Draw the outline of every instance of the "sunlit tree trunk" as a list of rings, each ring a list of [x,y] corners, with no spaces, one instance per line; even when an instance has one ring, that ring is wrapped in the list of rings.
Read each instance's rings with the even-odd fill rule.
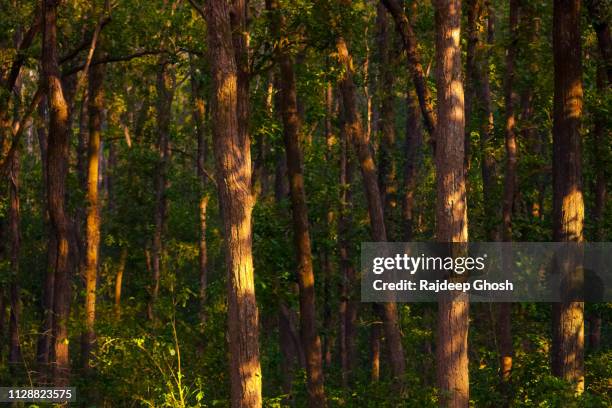
[[[95,327],[96,313],[96,291],[98,275],[100,239],[100,203],[98,190],[99,184],[99,164],[103,108],[104,110],[104,64],[98,64],[91,67],[89,74],[89,100],[88,105],[89,115],[89,135],[87,159],[87,206],[86,233],[85,306],[85,330],[82,341],[82,349],[83,367],[87,372],[91,367],[91,359],[96,339]]]
[[[553,240],[583,242],[584,204],[582,191],[581,156],[581,137],[580,132],[583,98],[580,18],[580,0],[555,0],[553,8],[554,103],[553,110]],[[572,383],[577,393],[582,393],[584,389],[584,303],[565,300],[553,305],[553,325],[552,368],[553,374]],[[561,293],[564,298],[566,293]]]
[[[438,118],[438,125],[436,129],[436,150],[435,155],[437,190],[436,215],[436,240],[445,243],[455,243],[468,242],[467,204],[464,165],[464,149],[465,123],[460,38],[461,14],[461,0],[435,0],[436,37],[436,74]],[[467,407],[469,403],[469,384],[467,342],[469,321],[469,303],[465,300],[455,301],[453,293],[444,293],[439,300],[436,356],[437,368],[437,381],[441,398],[441,405],[447,407]]]
[[[229,7],[225,0],[211,0],[206,2],[206,14],[208,38],[208,49],[212,80],[211,118],[216,168],[216,178],[224,230],[228,289],[228,330],[230,362],[231,407],[258,407],[262,406],[261,383],[261,371],[259,357],[259,335],[258,312],[255,293],[252,251],[252,229],[251,220],[253,201],[251,190],[251,165],[250,142],[241,128],[246,128],[246,123],[238,123],[244,119],[239,111],[239,104],[243,109],[248,103],[248,95],[240,94],[237,63],[235,58]]]

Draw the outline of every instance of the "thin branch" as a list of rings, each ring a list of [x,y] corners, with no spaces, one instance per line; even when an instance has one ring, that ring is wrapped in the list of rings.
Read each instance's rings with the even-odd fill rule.
[[[42,86],[39,86],[36,91],[22,119],[14,123],[12,127],[13,139],[7,155],[0,163],[0,176],[5,176],[12,165],[13,158],[19,145],[21,137],[27,127],[27,124],[30,120],[34,112],[44,96],[44,91]]]
[[[195,0],[188,0],[192,7],[200,14],[202,18],[206,19],[205,12],[202,6],[202,5],[197,4]]]
[[[102,64],[118,62],[125,62],[134,59],[146,56],[154,55],[158,55],[163,53],[167,53],[167,50],[146,50],[142,51],[139,51],[132,54],[121,56],[113,56],[99,59],[92,61],[91,66]],[[85,64],[77,66],[63,72],[62,76],[65,77],[76,74],[77,73],[85,68]]]

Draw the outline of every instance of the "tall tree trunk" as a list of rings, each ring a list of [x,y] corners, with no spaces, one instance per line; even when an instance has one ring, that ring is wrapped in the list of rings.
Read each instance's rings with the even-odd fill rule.
[[[299,289],[300,317],[300,329],[306,360],[307,383],[309,407],[322,407],[326,405],[324,386],[321,344],[316,325],[315,282],[306,198],[303,173],[300,130],[300,121],[298,113],[296,84],[292,58],[285,48],[278,46],[275,50],[276,59],[280,67],[280,104],[283,127],[283,137],[287,161],[287,169],[292,209],[293,226],[298,268],[297,274]],[[272,26],[279,44],[285,44],[285,39],[282,33],[284,23],[276,0],[266,0],[267,8],[273,12]]]
[[[102,117],[104,106],[104,64],[92,65],[89,74],[89,99],[88,103],[89,117],[89,138],[87,160],[87,203],[86,236],[85,303],[85,330],[82,341],[82,349],[83,367],[86,372],[90,370],[92,353],[95,347],[96,337],[95,329],[96,311],[96,291],[98,275],[100,240],[100,203],[98,190],[99,184],[99,164],[102,122]]]
[[[396,206],[397,185],[396,180],[396,168],[394,159],[395,143],[395,122],[394,99],[394,75],[392,68],[391,47],[393,36],[389,29],[387,10],[380,2],[377,6],[377,33],[379,68],[378,93],[380,97],[380,116],[378,126],[381,136],[380,140],[379,159],[380,166],[379,183],[382,194],[382,200],[386,224],[391,230],[392,212]]]
[[[372,240],[376,242],[387,242],[387,236],[383,214],[383,210],[378,182],[377,172],[370,144],[366,139],[362,127],[361,119],[357,109],[356,89],[353,79],[353,64],[345,40],[340,36],[336,41],[339,60],[345,69],[344,74],[340,81],[340,89],[342,94],[347,133],[347,137],[352,141],[360,166],[364,188],[368,204]],[[380,308],[386,338],[389,349],[390,363],[394,380],[402,384],[406,369],[403,347],[401,340],[401,333],[399,328],[397,308],[395,303],[383,303]]]
[[[172,101],[174,96],[175,84],[174,72],[165,57],[160,57],[157,78],[157,85],[158,97],[156,109],[157,113],[157,147],[158,159],[155,177],[155,224],[153,237],[151,258],[152,262],[152,283],[148,308],[149,319],[155,319],[155,306],[159,293],[161,272],[163,267],[164,253],[163,236],[166,228],[167,214],[167,196],[166,191],[168,182],[167,177],[169,161],[169,139]]]
[[[232,407],[258,407],[262,406],[261,383],[261,371],[259,359],[259,337],[258,312],[255,294],[252,252],[252,230],[251,221],[253,202],[251,191],[251,165],[250,142],[245,133],[239,129],[246,128],[246,123],[239,123],[243,118],[238,111],[238,100],[246,96],[239,93],[238,73],[232,40],[229,8],[226,0],[209,0],[206,5],[209,58],[213,80],[211,109],[212,117],[213,144],[216,161],[216,178],[224,230],[228,284],[228,331],[230,357],[231,403]],[[239,101],[241,106],[248,105],[248,99]]]
[[[402,207],[403,231],[402,237],[405,242],[409,242],[413,240],[414,234],[414,218],[415,192],[417,185],[417,179],[420,160],[420,151],[422,147],[422,132],[419,118],[418,103],[414,91],[409,89],[406,96],[407,113],[406,116],[405,153],[404,178],[404,191]]]
[[[43,182],[42,186],[43,194],[41,200],[46,203],[44,213],[45,226],[48,231],[49,239],[47,245],[47,265],[45,271],[45,279],[41,298],[41,304],[43,317],[39,331],[40,333],[37,343],[37,363],[39,376],[38,380],[40,384],[46,384],[48,380],[50,359],[51,357],[53,318],[53,294],[55,283],[55,270],[51,267],[56,264],[57,248],[55,241],[55,235],[50,224],[50,220],[49,207],[47,203],[48,198],[47,173],[47,156],[48,136],[46,124],[48,120],[48,113],[46,97],[39,107],[40,122],[37,128],[37,133],[40,151]]]
[[[476,53],[479,41],[477,24],[480,18],[481,10],[481,0],[466,0],[467,15],[466,17],[467,25],[466,30],[467,40],[465,70],[466,83],[465,88],[465,160],[464,159],[466,172],[469,168],[470,164],[471,146],[471,126],[476,100],[475,96],[478,79],[476,60]]]
[[[516,98],[514,85],[516,73],[515,74],[516,57],[518,49],[519,5],[519,0],[510,0],[509,11],[510,44],[506,56],[505,97],[505,140],[506,160],[505,179],[503,197],[502,220],[503,224],[502,231],[503,242],[512,242],[512,220],[516,186],[517,147],[516,132],[515,102]],[[512,308],[510,303],[501,303],[499,307],[498,314],[500,361],[500,374],[503,381],[509,381],[512,367],[513,350],[511,326],[511,312]]]
[[[404,48],[407,54],[408,64],[423,116],[425,127],[429,134],[432,136],[436,125],[436,119],[434,115],[434,110],[432,102],[431,94],[427,86],[424,71],[422,67],[416,37],[410,21],[397,0],[381,0],[395,21],[396,27],[402,38]]]
[[[339,111],[340,117],[340,175],[339,179],[340,189],[340,202],[338,228],[338,236],[341,276],[342,283],[341,288],[340,311],[340,349],[342,373],[342,382],[345,387],[349,384],[354,366],[355,354],[355,341],[356,329],[355,325],[358,309],[358,303],[355,299],[355,290],[354,285],[356,273],[351,257],[351,247],[350,228],[352,221],[352,187],[354,169],[353,162],[350,156],[350,142],[344,120],[343,113]]]
[[[208,258],[206,234],[207,228],[207,209],[209,200],[209,196],[206,190],[207,185],[206,164],[208,152],[208,144],[206,138],[205,127],[206,105],[202,94],[202,87],[197,77],[192,62],[191,69],[191,85],[193,109],[193,116],[197,140],[197,172],[200,182],[202,191],[199,203],[199,252],[198,256],[199,272],[199,295],[200,307],[199,314],[200,322],[203,326],[206,321],[206,314],[205,309],[207,296],[208,274]]]
[[[57,247],[54,263],[49,265],[50,272],[54,272],[53,309],[53,381],[56,386],[63,386],[69,384],[70,365],[68,343],[68,330],[67,326],[70,309],[70,222],[65,207],[67,162],[69,143],[69,105],[65,96],[58,64],[57,37],[57,2],[52,0],[43,0],[44,23],[42,53],[42,63],[43,75],[47,88],[47,96],[49,107],[49,128],[47,154],[47,202],[53,237],[50,241]]]
[[[494,116],[491,92],[490,75],[490,66],[489,62],[495,34],[495,19],[494,10],[490,1],[485,1],[485,7],[487,16],[486,21],[486,30],[487,34],[486,47],[482,52],[482,57],[481,61],[477,66],[480,79],[479,95],[482,105],[482,121],[480,142],[481,158],[481,171],[483,186],[483,204],[486,220],[494,220],[496,211],[493,199],[495,183],[495,161],[492,143],[494,135]],[[485,226],[485,230],[487,238],[493,241],[498,239],[497,224],[491,221],[486,221]]]
[[[582,191],[581,156],[581,140],[580,131],[583,99],[580,18],[580,0],[555,0],[553,10],[554,105],[553,115],[553,239],[560,242],[569,241],[583,242],[584,205]],[[584,391],[584,303],[565,300],[561,302],[553,304],[553,325],[552,368],[553,374],[572,383],[579,394]]]
[[[464,165],[464,150],[465,122],[460,41],[461,7],[461,0],[435,0],[436,37],[436,74],[438,117],[438,125],[436,131],[436,149],[435,156],[437,187],[436,222],[436,237],[439,242],[448,243],[468,242],[467,204]],[[469,381],[467,343],[469,320],[469,304],[466,300],[454,301],[455,293],[446,293],[440,296],[438,307],[438,343],[436,348],[437,374],[437,382],[440,390],[442,406],[449,407],[467,407],[469,402]]]
[[[8,363],[13,375],[17,375],[18,372],[17,367],[22,361],[21,345],[20,341],[21,305],[19,281],[19,263],[21,242],[20,229],[20,204],[19,193],[20,159],[17,151],[13,157],[9,180],[9,191],[10,205],[9,212],[10,252],[10,266],[11,270],[10,283],[10,306],[11,308],[9,326],[9,348]],[[4,314],[4,309],[0,312]]]

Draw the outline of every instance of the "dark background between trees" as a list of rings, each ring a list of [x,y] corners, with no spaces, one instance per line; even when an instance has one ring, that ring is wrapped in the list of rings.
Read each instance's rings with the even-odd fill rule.
[[[381,0],[197,0],[1,1],[0,13],[0,384],[4,386],[78,386],[79,406],[196,406],[499,407],[603,407],[612,405],[611,304],[466,304],[441,298],[438,304],[362,304],[359,300],[359,249],[362,241],[610,241],[612,212],[608,194],[611,164],[610,85],[612,78],[611,6],[604,0]]]

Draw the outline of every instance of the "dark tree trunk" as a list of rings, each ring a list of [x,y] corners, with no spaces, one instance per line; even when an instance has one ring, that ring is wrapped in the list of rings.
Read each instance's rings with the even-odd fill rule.
[[[340,63],[344,66],[345,70],[339,84],[343,100],[343,106],[346,124],[347,136],[353,143],[360,166],[366,198],[367,198],[372,240],[376,242],[387,242],[387,236],[383,214],[383,210],[378,182],[377,172],[370,144],[363,133],[361,118],[357,109],[356,89],[353,79],[353,64],[345,41],[342,37],[338,37],[336,44]],[[398,321],[397,307],[395,303],[383,303],[380,308],[386,339],[389,349],[390,363],[394,380],[402,384],[406,366]]]
[[[583,242],[584,205],[582,191],[581,156],[581,137],[580,132],[583,98],[580,17],[580,0],[555,0],[553,16],[554,101],[553,120],[553,240],[561,242],[570,241]],[[561,302],[553,304],[553,325],[552,368],[553,374],[573,384],[577,393],[582,393],[584,389],[584,303],[565,300]],[[567,291],[573,290],[568,286]]]
[[[158,155],[158,159],[155,177],[155,213],[154,218],[155,224],[152,245],[151,259],[152,263],[152,282],[150,294],[151,298],[148,307],[148,318],[155,319],[155,304],[159,294],[161,273],[164,262],[164,252],[163,237],[166,228],[167,214],[167,198],[168,170],[170,154],[169,145],[169,139],[172,101],[174,96],[175,84],[175,78],[168,61],[163,56],[159,62],[157,77],[157,85],[158,97],[156,109],[157,113],[157,142],[156,147]]]
[[[316,325],[315,282],[306,198],[303,173],[300,130],[300,123],[297,104],[297,95],[293,62],[288,50],[278,46],[275,51],[277,61],[280,67],[280,104],[283,127],[283,137],[287,161],[287,169],[292,210],[293,226],[298,268],[297,274],[299,289],[300,317],[300,329],[306,360],[307,383],[309,407],[322,407],[326,405],[324,386],[321,344]],[[274,13],[272,25],[280,45],[283,43],[283,19],[279,12],[278,3],[274,0],[267,0],[267,8]]]
[[[9,346],[8,363],[13,375],[18,375],[17,366],[22,363],[22,357],[20,335],[21,313],[21,303],[19,281],[19,263],[21,242],[20,229],[20,201],[19,194],[20,184],[19,180],[20,174],[20,160],[19,155],[17,152],[13,158],[9,180],[9,192],[10,204],[9,213],[10,253],[10,266],[11,270],[10,283],[10,306],[9,337]],[[1,312],[4,314],[4,308]]]
[[[52,347],[53,359],[53,383],[57,386],[63,386],[69,383],[70,368],[67,325],[70,311],[70,293],[71,243],[70,223],[65,207],[67,163],[69,144],[69,111],[68,96],[63,89],[58,62],[57,39],[57,2],[50,0],[43,0],[44,28],[43,32],[42,63],[43,76],[47,87],[47,96],[49,108],[49,127],[47,153],[47,202],[53,238],[49,239],[55,247],[55,256],[49,261],[55,261],[49,265],[49,272],[54,274],[54,284],[53,293],[50,298],[53,305]]]

